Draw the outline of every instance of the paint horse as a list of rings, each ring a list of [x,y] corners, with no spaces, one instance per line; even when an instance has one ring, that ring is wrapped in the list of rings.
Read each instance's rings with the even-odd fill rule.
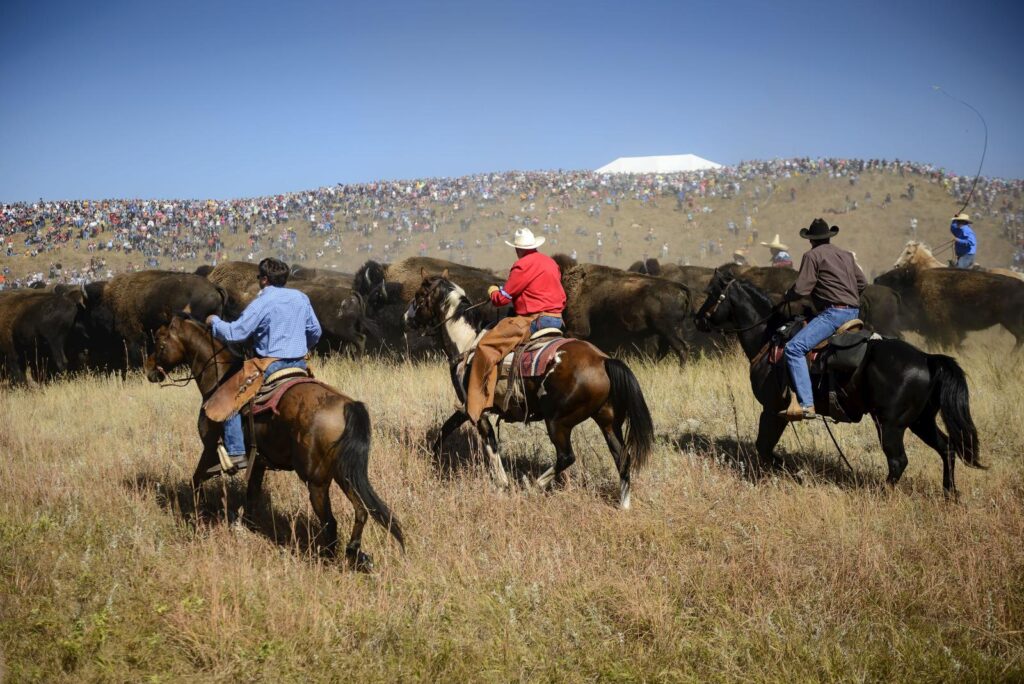
[[[555,360],[538,376],[522,378],[523,403],[513,409],[497,406],[489,410],[503,420],[514,422],[544,421],[548,435],[556,450],[556,463],[537,478],[536,485],[543,489],[575,462],[571,441],[573,427],[590,418],[596,422],[614,459],[620,482],[620,508],[630,508],[630,486],[633,473],[644,466],[652,449],[654,433],[650,413],[636,377],[623,362],[610,358],[586,341],[570,340],[560,347]],[[471,352],[482,335],[483,319],[476,314],[463,289],[449,280],[446,270],[439,276],[425,276],[405,315],[407,328],[438,332],[452,368],[452,377],[457,395],[464,400],[464,393],[454,369]],[[492,477],[499,486],[508,487],[508,480],[501,463],[493,427],[486,413],[476,425],[488,456]],[[470,418],[460,408],[445,422],[432,448],[438,454],[445,438]]]

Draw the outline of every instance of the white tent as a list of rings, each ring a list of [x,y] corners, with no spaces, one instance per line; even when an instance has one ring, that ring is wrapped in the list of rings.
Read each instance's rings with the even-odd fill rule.
[[[692,154],[636,157],[621,157],[608,164],[597,169],[596,173],[664,173],[722,168],[722,165]]]

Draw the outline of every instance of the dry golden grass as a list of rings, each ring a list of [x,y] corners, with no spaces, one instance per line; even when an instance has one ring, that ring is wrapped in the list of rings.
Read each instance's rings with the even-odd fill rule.
[[[303,487],[292,473],[270,473],[255,529],[239,529],[216,519],[193,525],[188,483],[197,453],[195,388],[161,389],[142,379],[82,378],[33,390],[5,390],[0,401],[0,667],[12,681],[249,681],[772,680],[1010,680],[1024,678],[1024,485],[1021,473],[1023,381],[990,350],[1010,347],[1004,336],[993,336],[992,346],[977,347],[962,360],[970,376],[973,408],[990,471],[958,468],[959,504],[943,499],[939,457],[909,435],[910,466],[895,492],[881,488],[885,463],[869,424],[839,427],[838,436],[856,472],[848,474],[819,426],[800,426],[782,439],[790,475],[758,475],[751,466],[756,412],[740,356],[698,361],[686,367],[632,361],[654,414],[659,440],[650,467],[635,480],[633,511],[616,511],[617,482],[604,444],[590,424],[576,431],[577,461],[568,487],[548,494],[494,491],[480,461],[456,456],[440,468],[423,451],[424,434],[448,415],[453,397],[443,368],[340,360],[323,363],[321,376],[368,404],[375,425],[370,480],[403,521],[409,542],[405,556],[378,526],[368,527],[363,546],[378,562],[374,575],[357,574],[306,553],[307,538],[318,529]],[[547,467],[554,454],[539,425],[502,427],[503,452],[517,476]],[[336,488],[332,499],[344,535],[352,510]],[[242,484],[232,480],[227,487],[231,507],[241,504]],[[217,501],[220,484],[209,483],[210,500]]]

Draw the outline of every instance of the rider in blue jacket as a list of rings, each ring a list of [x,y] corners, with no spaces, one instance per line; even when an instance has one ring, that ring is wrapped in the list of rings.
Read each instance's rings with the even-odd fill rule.
[[[960,213],[952,218],[950,230],[954,237],[955,244],[954,249],[957,260],[955,266],[961,269],[969,269],[974,265],[977,247],[977,240],[974,232],[971,227],[971,220],[968,214]]]

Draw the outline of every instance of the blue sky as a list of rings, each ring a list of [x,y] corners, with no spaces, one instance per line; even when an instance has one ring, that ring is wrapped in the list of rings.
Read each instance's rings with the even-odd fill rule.
[[[619,156],[692,153],[727,164],[746,159],[799,156],[897,157],[938,164],[963,174],[974,174],[982,152],[983,128],[975,113],[932,89],[934,83],[979,109],[989,125],[985,176],[1024,177],[1024,56],[1019,37],[1024,3],[878,2],[428,2],[30,2],[2,0],[0,9],[0,200],[126,197],[242,197],[379,179],[455,176],[484,171],[595,168]]]

